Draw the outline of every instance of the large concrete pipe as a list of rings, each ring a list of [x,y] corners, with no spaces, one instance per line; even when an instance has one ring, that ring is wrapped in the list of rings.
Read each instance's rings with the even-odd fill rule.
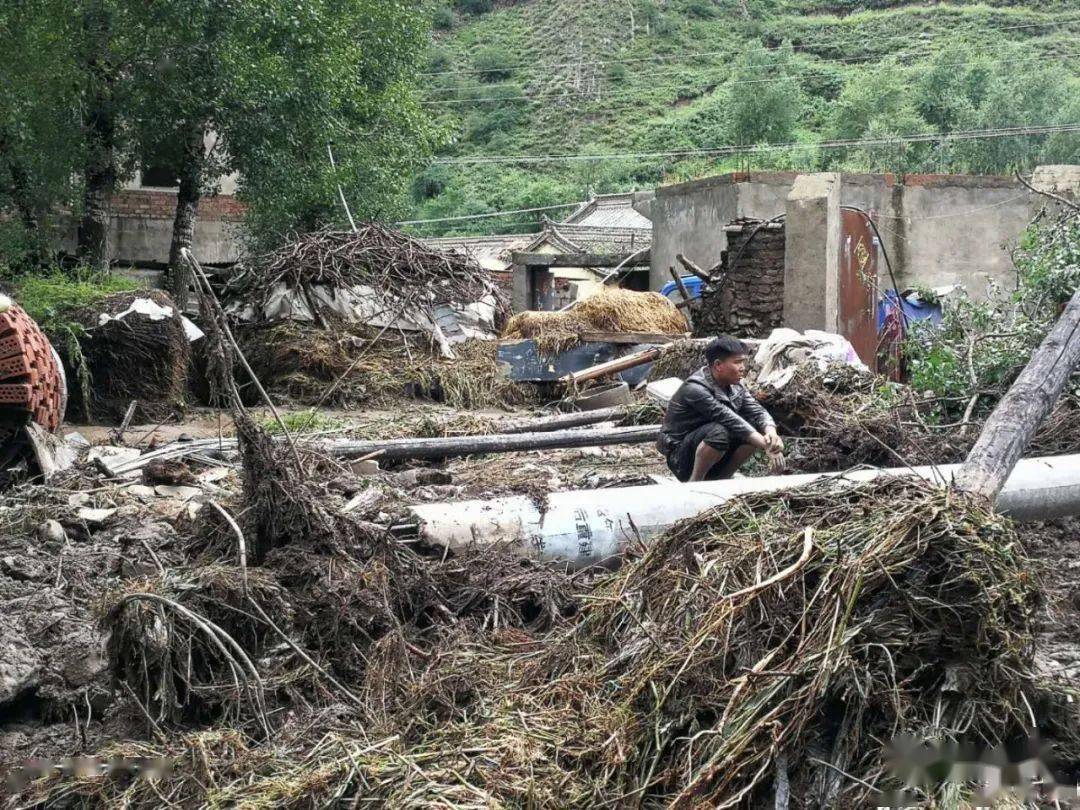
[[[427,542],[452,548],[477,543],[517,540],[526,552],[541,558],[567,560],[577,568],[614,562],[631,539],[653,537],[681,519],[693,516],[730,498],[747,493],[780,491],[831,478],[838,486],[868,481],[881,476],[918,476],[943,484],[949,483],[961,465],[943,465],[836,473],[759,477],[689,484],[675,483],[644,486],[552,493],[542,513],[531,499],[523,496],[461,502],[417,505],[410,509],[420,521],[420,534]],[[1019,462],[996,500],[999,510],[1020,519],[1043,519],[1080,514],[1080,454],[1027,459]]]

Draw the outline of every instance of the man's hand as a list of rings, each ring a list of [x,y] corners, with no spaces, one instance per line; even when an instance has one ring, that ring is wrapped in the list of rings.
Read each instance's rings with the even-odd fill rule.
[[[768,439],[760,433],[754,432],[747,438],[747,444],[748,444],[756,449],[768,452],[770,445]]]
[[[764,450],[770,453],[781,453],[784,449],[784,443],[777,433],[776,428],[771,426],[765,430],[763,437],[765,444]]]

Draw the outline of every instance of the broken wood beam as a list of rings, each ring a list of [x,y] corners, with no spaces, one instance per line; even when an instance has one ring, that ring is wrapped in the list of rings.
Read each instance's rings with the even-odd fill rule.
[[[486,453],[515,452],[524,450],[574,448],[651,442],[659,436],[659,424],[640,426],[547,430],[440,438],[407,438],[384,440],[297,440],[297,446],[335,457],[353,459],[377,454],[380,460],[439,458]],[[179,458],[213,449],[232,451],[237,450],[237,440],[219,438],[173,444],[156,449],[128,462],[111,464],[103,459],[97,460],[104,473],[112,477],[122,477],[140,470],[150,462],[158,459]],[[602,411],[588,413],[591,418]],[[277,435],[274,439],[280,441],[285,438]],[[572,414],[583,417],[587,414]]]
[[[663,350],[659,347],[653,347],[618,358],[578,371],[569,373],[558,379],[561,383],[575,383],[590,380],[639,366],[657,359]]]
[[[660,425],[608,428],[578,429],[512,434],[492,434],[444,438],[410,438],[381,441],[365,441],[343,440],[308,443],[311,448],[338,457],[350,458],[382,450],[380,460],[426,459],[489,453],[513,452],[526,450],[575,448],[651,442],[659,436]]]
[[[617,421],[627,414],[626,406],[615,406],[591,411],[572,412],[534,419],[517,423],[508,423],[504,426],[499,425],[498,432],[505,434],[517,434],[531,432],[543,432],[585,426],[607,421]]]
[[[710,276],[696,264],[681,253],[676,255],[677,261],[691,273],[696,276],[704,282],[708,284],[711,280]]]
[[[1080,289],[1066,306],[1058,320],[984,424],[983,429],[956,477],[955,487],[991,499],[996,497],[1039,426],[1054,406],[1070,377],[1080,363]]]

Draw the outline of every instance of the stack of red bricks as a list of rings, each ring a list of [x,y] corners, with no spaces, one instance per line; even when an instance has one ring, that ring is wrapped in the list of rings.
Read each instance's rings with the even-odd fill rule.
[[[13,305],[0,315],[0,406],[26,412],[32,420],[49,431],[55,431],[62,422],[65,397],[63,378],[50,343],[36,323],[19,306]]]

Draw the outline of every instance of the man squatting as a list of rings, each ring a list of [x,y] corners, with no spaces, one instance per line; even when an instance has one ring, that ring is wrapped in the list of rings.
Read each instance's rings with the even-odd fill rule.
[[[668,406],[657,445],[675,476],[682,482],[731,478],[743,463],[760,449],[773,456],[780,453],[784,446],[770,415],[741,383],[748,352],[740,340],[724,335],[712,340],[705,349],[706,365],[690,376],[675,393]]]

